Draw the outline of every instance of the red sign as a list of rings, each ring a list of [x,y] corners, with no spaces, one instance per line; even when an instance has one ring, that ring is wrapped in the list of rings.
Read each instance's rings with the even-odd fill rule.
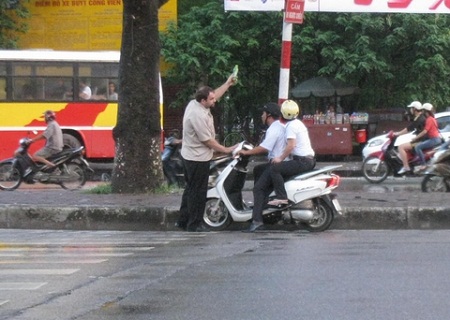
[[[284,21],[287,23],[293,23],[302,24],[303,22],[304,12],[305,0],[288,0],[286,1],[285,10],[285,14]]]

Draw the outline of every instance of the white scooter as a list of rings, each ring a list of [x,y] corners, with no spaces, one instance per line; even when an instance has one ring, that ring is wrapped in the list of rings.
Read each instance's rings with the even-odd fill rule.
[[[278,223],[291,224],[304,227],[311,232],[320,232],[328,229],[336,214],[342,215],[342,210],[336,197],[332,192],[339,185],[340,177],[332,173],[340,165],[326,167],[298,175],[285,182],[285,186],[290,204],[282,207],[268,207],[263,211],[264,223]],[[213,162],[213,166],[217,163],[228,164],[220,170],[216,170],[217,176],[210,175],[209,188],[207,195],[207,202],[203,219],[209,229],[218,231],[226,229],[232,222],[244,222],[252,220],[252,207],[243,201],[242,194],[247,172],[246,167],[248,163],[249,157],[236,156],[240,150],[249,150],[254,147],[245,141],[240,143],[234,151],[233,156],[222,158]],[[274,192],[271,197],[275,196]]]

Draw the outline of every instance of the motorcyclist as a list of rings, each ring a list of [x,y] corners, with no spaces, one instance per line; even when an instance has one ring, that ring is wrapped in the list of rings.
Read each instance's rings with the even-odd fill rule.
[[[425,126],[423,130],[417,134],[417,136],[410,142],[414,143],[416,141],[420,143],[417,143],[414,148],[415,152],[419,157],[422,165],[417,169],[422,170],[426,170],[426,165],[425,156],[422,150],[433,148],[437,146],[443,142],[441,137],[436,119],[434,118],[433,107],[430,103],[424,103],[423,106],[426,117]]]
[[[268,198],[273,189],[269,169],[271,160],[281,154],[285,146],[286,142],[284,137],[285,131],[284,125],[278,120],[281,116],[280,107],[275,103],[270,102],[263,106],[261,118],[263,123],[268,126],[264,140],[256,147],[250,150],[243,150],[239,151],[239,155],[249,156],[263,154],[267,154],[269,162],[255,166],[253,173],[254,175],[254,185],[253,192],[254,204],[252,214],[252,222],[249,228],[246,232],[252,232],[264,228],[262,212],[268,201]]]
[[[270,172],[277,199],[272,200],[267,204],[276,206],[288,204],[287,194],[284,185],[284,179],[288,177],[312,170],[315,166],[316,162],[315,157],[315,153],[311,145],[308,129],[298,117],[300,111],[297,102],[290,100],[285,100],[281,106],[282,118],[286,124],[286,134],[287,144],[281,155],[274,158],[273,162],[270,168]],[[290,159],[287,161],[283,160]]]
[[[408,107],[411,111],[414,117],[413,122],[409,126],[405,128],[400,131],[394,133],[395,137],[396,136],[402,135],[412,131],[421,132],[425,125],[425,117],[422,113],[423,108],[422,104],[418,101],[413,101]],[[405,174],[411,170],[409,166],[407,153],[411,151],[415,146],[410,142],[402,144],[398,147],[399,156],[402,161],[403,166],[398,172],[398,174]]]
[[[162,155],[163,172],[166,177],[168,181],[169,186],[172,185],[176,185],[178,182],[176,175],[176,164],[173,160],[172,157],[175,153],[179,146],[180,146],[183,140],[179,139],[178,132],[173,131],[169,137],[165,139],[164,148]]]
[[[29,145],[37,141],[45,139],[46,141],[45,146],[36,152],[32,157],[35,162],[40,162],[45,164],[49,167],[53,167],[56,165],[46,159],[54,154],[61,152],[63,148],[63,134],[61,129],[59,125],[56,121],[56,114],[52,110],[48,110],[43,113],[46,124],[47,122],[47,127],[44,132],[40,133],[35,137],[29,140]]]

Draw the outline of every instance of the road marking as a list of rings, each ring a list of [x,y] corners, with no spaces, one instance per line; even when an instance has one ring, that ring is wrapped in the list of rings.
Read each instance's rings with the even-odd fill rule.
[[[0,252],[0,258],[3,257],[34,257],[32,258],[39,257],[67,257],[65,258],[74,257],[78,257],[81,255],[84,257],[125,257],[135,254],[133,253],[90,253],[92,252],[86,253],[61,253],[59,252],[55,253],[49,252],[47,253],[31,253],[9,254],[1,254]]]
[[[0,306],[1,306],[9,302],[9,300],[0,300]]]
[[[14,245],[10,245],[8,248],[0,247],[0,255],[4,252],[43,252],[47,253],[54,252],[64,252],[65,250],[70,251],[83,251],[83,252],[87,251],[92,250],[92,252],[100,251],[115,251],[113,252],[122,251],[147,251],[151,250],[155,248],[154,246],[138,247],[100,247],[96,248],[92,245],[88,246],[65,246],[55,247],[51,246],[47,247],[42,247],[42,245],[37,247],[31,246],[26,247],[21,245],[19,246]]]
[[[0,275],[70,275],[75,273],[79,271],[81,269],[0,269]]]
[[[108,261],[108,259],[83,259],[75,260],[77,259],[57,260],[53,261],[29,259],[30,260],[6,260],[0,261],[0,264],[31,264],[29,263],[36,264],[97,264],[102,263]]]
[[[46,282],[0,282],[0,291],[5,290],[36,290],[46,285],[48,283]]]

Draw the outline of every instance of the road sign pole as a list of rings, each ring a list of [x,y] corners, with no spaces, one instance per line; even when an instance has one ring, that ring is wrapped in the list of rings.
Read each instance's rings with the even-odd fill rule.
[[[289,89],[290,71],[291,58],[292,36],[292,30],[293,28],[292,23],[287,23],[283,21],[282,43],[281,62],[279,84],[279,92],[278,103],[280,104],[288,98]]]
[[[291,59],[292,37],[293,23],[301,24],[303,22],[304,8],[304,0],[286,0],[285,5],[283,25],[282,38],[282,44],[281,61],[279,85],[279,92],[278,103],[280,104],[287,99],[288,99],[289,89],[290,71]]]

